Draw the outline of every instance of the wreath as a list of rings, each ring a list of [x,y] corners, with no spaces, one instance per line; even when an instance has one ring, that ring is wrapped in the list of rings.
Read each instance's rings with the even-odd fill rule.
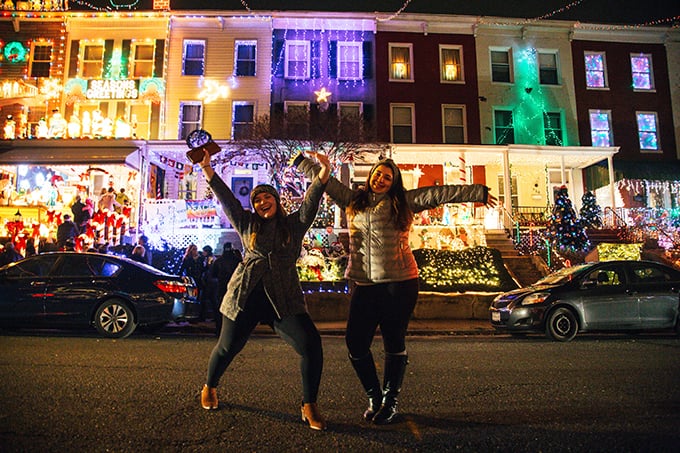
[[[21,42],[15,41],[7,43],[4,49],[3,54],[6,60],[7,60],[11,63],[17,63],[25,61],[28,53],[28,51]]]

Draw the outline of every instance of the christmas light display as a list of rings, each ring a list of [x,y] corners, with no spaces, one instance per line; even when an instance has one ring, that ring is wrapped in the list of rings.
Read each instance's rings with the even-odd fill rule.
[[[3,55],[6,60],[11,63],[21,63],[25,62],[28,56],[29,50],[21,42],[15,41],[11,41],[6,44],[3,50]]]
[[[629,244],[601,243],[597,245],[598,258],[600,261],[624,260],[629,261],[636,261],[641,259],[642,244],[637,243]]]
[[[450,251],[427,249],[418,249],[413,251],[418,265],[420,276],[420,291],[454,292],[477,291],[494,292],[507,291],[517,287],[504,266],[500,251],[484,247],[475,247],[457,251]]]
[[[581,197],[582,206],[579,212],[582,225],[586,228],[602,228],[602,208],[597,204],[595,195],[592,192],[588,191]]]
[[[546,236],[558,251],[576,253],[586,251],[590,248],[590,242],[586,235],[584,226],[576,216],[576,213],[569,198],[567,188],[563,186],[555,193],[555,203],[549,223],[546,232]]]

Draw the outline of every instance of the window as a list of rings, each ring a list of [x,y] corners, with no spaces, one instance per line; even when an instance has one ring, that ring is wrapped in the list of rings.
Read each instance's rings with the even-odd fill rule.
[[[500,82],[511,83],[512,81],[511,72],[511,64],[512,62],[510,49],[506,49],[502,50],[490,50],[491,64],[491,74],[493,82]]]
[[[155,48],[154,44],[145,44],[136,44],[133,49],[132,76],[135,78],[153,77],[153,73],[155,52]]]
[[[200,129],[202,121],[202,105],[200,101],[185,101],[187,102],[180,102],[179,135],[178,139],[185,140],[189,134],[196,129]]]
[[[442,106],[443,143],[452,144],[459,144],[466,143],[466,129],[465,106],[459,105],[445,105]]]
[[[544,126],[545,144],[549,146],[564,146],[561,117],[561,113],[557,112],[544,112]]]
[[[559,84],[558,69],[558,56],[556,52],[540,51],[538,52],[539,74],[539,78],[540,84],[549,85],[555,85]]]
[[[654,86],[652,62],[652,58],[650,54],[639,54],[637,55],[631,54],[632,85],[635,90],[654,90]]]
[[[337,45],[338,79],[343,80],[358,80],[362,79],[363,73],[363,46],[362,42],[344,42],[340,41]]]
[[[256,41],[236,41],[235,44],[234,73],[235,76],[256,76]]]
[[[33,53],[31,58],[30,77],[49,77],[50,73],[52,49],[52,43],[36,43],[33,47]]]
[[[310,41],[286,41],[285,46],[285,78],[290,79],[310,79]]]
[[[440,57],[440,81],[445,83],[450,82],[460,82],[464,81],[462,55],[462,46],[455,46],[439,45]]]
[[[309,134],[309,111],[310,107],[308,102],[295,102],[288,101],[284,102],[286,130],[289,137],[296,138],[308,138]]]
[[[391,104],[390,107],[391,118],[390,116],[391,126],[391,139],[393,143],[414,143],[414,110],[415,106],[412,104]]]
[[[183,63],[183,70],[182,74],[188,76],[200,76],[204,75],[205,40],[184,40]]]
[[[514,133],[513,114],[511,110],[495,110],[494,113],[495,135],[495,144],[514,144]]]
[[[607,88],[608,86],[606,67],[605,52],[585,52],[585,60],[586,84],[587,88]]]
[[[338,110],[339,123],[340,127],[340,136],[344,137],[348,140],[358,139],[361,135],[363,127],[362,121],[363,105],[361,102],[338,102],[337,106]]]
[[[101,78],[103,74],[103,67],[104,45],[97,45],[87,44],[83,46],[81,73],[82,78]]]
[[[511,176],[511,191],[510,195],[511,199],[511,205],[514,209],[518,207],[518,187],[517,176]],[[504,206],[505,202],[505,192],[504,175],[498,175],[497,179],[499,191],[498,202],[500,206]]]
[[[589,116],[592,146],[599,147],[607,147],[613,145],[613,138],[611,128],[611,110],[589,110]]]
[[[656,112],[636,112],[638,133],[640,149],[643,150],[659,150],[658,135],[658,121]]]
[[[151,106],[145,103],[129,103],[130,113],[130,124],[132,128],[132,138],[151,139],[150,128]]]
[[[254,120],[254,102],[233,102],[232,127],[232,139],[246,139],[251,137]]]
[[[390,64],[389,73],[389,81],[413,81],[412,62],[412,44],[401,44],[389,43],[389,60]]]

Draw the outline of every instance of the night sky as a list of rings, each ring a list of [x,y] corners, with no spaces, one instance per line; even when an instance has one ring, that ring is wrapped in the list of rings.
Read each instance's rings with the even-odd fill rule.
[[[404,12],[408,13],[453,14],[532,18],[538,17],[559,10],[563,10],[550,17],[556,20],[579,20],[585,22],[616,24],[641,24],[666,18],[680,16],[680,0],[580,0],[479,0],[411,0]],[[219,10],[246,11],[245,4],[252,10],[321,11],[341,12],[345,11],[394,13],[402,7],[405,0],[245,0],[241,0],[171,0],[171,10]],[[70,8],[90,10],[97,8],[111,10],[127,10],[128,4],[132,10],[150,10],[153,0],[70,0]]]

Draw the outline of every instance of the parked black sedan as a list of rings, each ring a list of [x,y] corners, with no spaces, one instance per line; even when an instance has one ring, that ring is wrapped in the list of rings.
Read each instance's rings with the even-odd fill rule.
[[[139,326],[159,327],[177,319],[197,317],[199,309],[195,282],[191,278],[170,275],[150,266],[117,256],[93,253],[54,252],[32,256],[0,268],[0,325],[15,327],[61,328],[94,326],[101,335],[112,338],[123,338],[129,336]]]
[[[511,333],[544,332],[549,338],[559,341],[571,341],[579,331],[633,331],[673,329],[680,335],[680,271],[656,262],[642,261],[608,261],[584,264],[560,270],[545,277],[528,287],[507,292],[495,298],[490,308],[490,322],[495,329]]]

